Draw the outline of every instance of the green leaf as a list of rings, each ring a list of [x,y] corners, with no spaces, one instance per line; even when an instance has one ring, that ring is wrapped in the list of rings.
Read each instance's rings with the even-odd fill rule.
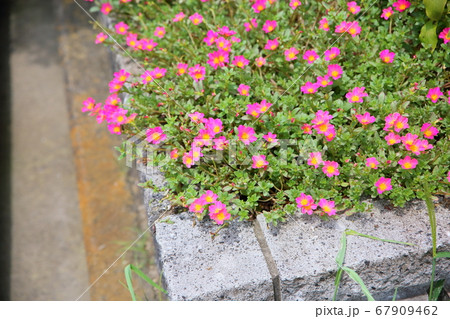
[[[126,280],[129,291],[131,295],[132,300],[136,302],[136,298],[132,282],[132,278],[131,265],[127,265],[124,270]]]
[[[438,21],[441,17],[444,12],[445,6],[447,2],[447,0],[424,0],[424,2],[426,9],[426,13],[427,15],[431,20]]]
[[[442,288],[443,290],[445,280],[443,279],[434,282],[433,289],[430,293],[430,296],[429,301],[438,301],[439,295],[441,294]]]
[[[344,232],[341,238],[341,247],[336,258],[336,261],[339,266],[342,267],[342,265],[343,265],[346,252],[347,241],[346,238],[346,232]]]
[[[435,257],[436,259],[439,258],[450,258],[450,252],[438,252]]]
[[[349,229],[348,229],[345,231],[346,235],[354,235],[367,238],[384,242],[392,243],[397,244],[414,246],[415,244],[410,243],[406,242],[395,241],[395,240],[384,239],[373,236],[363,234]]]
[[[437,24],[431,20],[429,20],[422,28],[420,33],[419,38],[424,46],[427,45],[431,45],[433,52],[435,48],[436,48],[438,40],[437,33],[436,35]]]
[[[345,266],[342,267],[342,268],[349,276],[351,278],[360,285],[362,291],[366,296],[369,301],[375,301],[375,300],[364,283],[360,277],[354,270],[349,268]]]
[[[125,267],[124,271],[127,284],[131,297],[133,301],[136,301],[136,297],[134,289],[132,282],[132,271],[152,286],[158,290],[167,295],[167,291],[163,289],[160,285],[157,284],[146,275],[138,268],[131,264],[130,264]]]

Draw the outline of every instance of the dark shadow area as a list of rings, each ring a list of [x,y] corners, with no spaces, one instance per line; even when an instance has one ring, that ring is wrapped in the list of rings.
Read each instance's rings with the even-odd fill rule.
[[[11,112],[10,108],[11,102],[10,91],[11,87],[10,82],[10,67],[9,63],[10,47],[10,0],[2,1],[2,10],[0,10],[0,41],[2,48],[0,51],[0,139],[0,300],[10,300],[10,268],[11,262],[10,258],[11,236],[11,179],[10,175],[11,169]]]

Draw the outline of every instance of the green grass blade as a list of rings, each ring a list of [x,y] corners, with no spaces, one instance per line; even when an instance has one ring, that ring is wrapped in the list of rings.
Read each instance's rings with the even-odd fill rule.
[[[342,266],[342,268],[350,277],[351,278],[360,285],[362,291],[366,296],[369,301],[375,301],[375,300],[360,277],[354,270],[349,268],[345,266]]]
[[[132,282],[132,278],[131,265],[127,265],[124,270],[126,280],[129,291],[131,295],[132,300],[136,302],[136,298]]]
[[[436,257],[435,257],[436,259],[441,258],[450,258],[450,252],[438,252],[437,254],[436,252]]]
[[[336,275],[335,284],[335,288],[333,297],[333,301],[336,301],[337,297],[338,290],[342,276],[343,270],[342,268],[339,268]]]
[[[335,284],[335,288],[333,296],[333,301],[335,301],[337,297],[338,290],[342,276],[343,271],[341,267],[342,267],[343,263],[344,263],[347,245],[346,234],[347,233],[343,232],[340,243],[341,243],[340,249],[336,257],[336,261],[338,265],[338,270],[336,275]]]
[[[139,276],[148,283],[155,288],[165,294],[167,294],[167,291],[161,287],[161,286],[156,283],[146,275],[138,268],[131,264],[129,265],[131,269],[132,270]]]
[[[440,297],[441,292],[444,287],[444,284],[445,280],[444,279],[434,282],[434,286],[433,291],[430,292],[429,302],[430,301],[438,301],[439,295]]]
[[[394,291],[394,293],[392,301],[395,301],[397,296],[398,287],[396,287]]]
[[[344,232],[348,235],[354,235],[367,238],[384,242],[392,243],[397,244],[413,246],[416,244],[404,242],[386,239],[384,239],[373,236],[360,233],[353,230],[348,229]]]

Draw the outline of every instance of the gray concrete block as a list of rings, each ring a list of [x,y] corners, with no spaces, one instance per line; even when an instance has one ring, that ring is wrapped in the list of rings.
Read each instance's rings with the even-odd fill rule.
[[[171,300],[273,300],[273,284],[265,260],[254,234],[252,223],[235,221],[227,228],[222,229],[213,241],[210,233],[218,228],[207,219],[193,226],[193,217],[191,213],[184,213],[176,215],[171,215],[169,219],[175,223],[172,224],[157,222],[154,236],[158,251],[158,258],[163,274],[163,278]]]
[[[331,221],[321,221],[317,216],[297,215],[276,228],[267,225],[263,216],[259,214],[258,221],[262,228],[268,245],[280,275],[282,300],[330,300],[333,295],[335,278],[337,267],[335,259],[340,246],[340,239],[344,230],[348,228],[365,234],[387,239],[415,243],[414,247],[381,242],[357,236],[348,236],[347,251],[345,265],[355,270],[363,280],[370,291],[377,300],[391,300],[395,287],[399,287],[398,298],[405,298],[424,293],[430,279],[431,269],[431,236],[427,211],[423,202],[413,201],[404,208],[391,210],[384,207],[387,203],[383,201],[375,201],[373,211]],[[450,251],[450,218],[449,209],[438,205],[436,210],[438,229],[438,251]],[[345,274],[341,282],[339,300],[352,300],[365,299],[358,285]],[[450,282],[450,259],[439,259],[437,267],[437,278],[445,278]]]

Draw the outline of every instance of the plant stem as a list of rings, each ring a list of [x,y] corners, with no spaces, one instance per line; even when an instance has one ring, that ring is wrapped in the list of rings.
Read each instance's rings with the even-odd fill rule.
[[[426,203],[430,222],[432,238],[432,246],[433,244],[432,253],[432,267],[431,280],[429,292],[428,300],[431,300],[431,296],[433,295],[433,288],[435,276],[436,260],[436,249],[437,243],[436,219],[434,205],[433,205],[429,186],[428,182],[424,182],[425,199]]]

